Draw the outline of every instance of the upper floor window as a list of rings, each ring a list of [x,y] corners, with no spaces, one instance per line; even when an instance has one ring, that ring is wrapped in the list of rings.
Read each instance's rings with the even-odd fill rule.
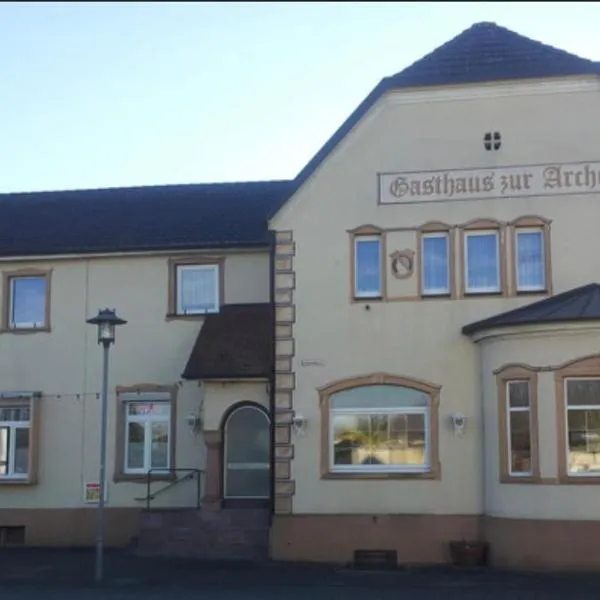
[[[439,232],[437,233],[423,233],[421,239],[422,273],[422,295],[445,295],[450,293],[450,267],[449,236],[449,232]]]
[[[10,329],[21,330],[25,329],[32,330],[41,329],[46,331],[49,327],[49,272],[32,272],[25,271],[16,273],[9,273],[5,275],[4,283],[6,288],[4,314],[5,328]]]
[[[218,312],[219,300],[218,272],[219,268],[217,265],[178,265],[177,270],[177,315],[190,315]]]
[[[500,238],[499,231],[489,230],[478,230],[476,231],[465,231],[464,238],[464,256],[465,290],[466,294],[487,293],[496,293],[501,291],[501,275]]]
[[[515,234],[516,248],[515,252],[516,270],[516,287],[517,291],[541,291],[546,289],[546,271],[544,230],[541,228],[524,228],[516,230]]]
[[[380,236],[356,236],[354,239],[354,294],[356,298],[378,298],[382,296],[382,253],[381,240]]]
[[[196,257],[188,257],[169,260],[169,298],[168,317],[199,316],[218,312],[223,299],[224,265],[224,258]]]

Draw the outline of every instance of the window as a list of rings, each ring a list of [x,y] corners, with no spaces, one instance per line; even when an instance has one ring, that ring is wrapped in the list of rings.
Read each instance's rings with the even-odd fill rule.
[[[422,476],[435,476],[437,472],[437,397],[439,388],[415,382],[419,387],[412,387],[408,379],[377,375],[332,385],[320,391],[327,442],[323,451],[327,458],[323,476],[353,476],[387,474]]]
[[[515,256],[516,262],[516,283],[517,291],[541,291],[546,289],[544,238],[544,233],[543,229],[537,228],[529,228],[525,229],[516,229],[516,248]]]
[[[144,384],[138,387],[118,388],[117,395],[119,406],[117,428],[117,444],[115,480],[139,479],[151,470],[154,477],[163,478],[170,475],[169,470],[174,467],[175,431],[175,409],[176,387],[169,387]]]
[[[0,478],[28,479],[30,466],[30,440],[31,410],[29,406],[17,405],[1,405],[0,410]]]
[[[501,291],[500,256],[499,231],[467,231],[464,236],[465,274],[465,290],[466,294],[483,293],[495,293]]]
[[[5,293],[4,324],[5,329],[12,330],[49,330],[50,307],[49,302],[50,272],[28,270],[11,273],[5,273],[4,278]]]
[[[177,315],[193,315],[218,312],[219,301],[218,278],[218,265],[178,265],[177,270]]]
[[[377,298],[382,296],[382,263],[381,240],[379,236],[359,236],[354,239],[355,274],[354,293],[356,298]]]
[[[450,293],[450,271],[449,248],[449,235],[446,231],[442,233],[426,233],[422,235],[421,240],[422,272],[422,295],[445,295]]]
[[[497,372],[499,445],[500,483],[536,483],[540,481],[538,433],[537,393],[538,377],[535,368],[524,365],[507,365]]]
[[[600,476],[600,378],[571,378],[565,380],[566,416],[567,450],[567,471],[569,476]]]
[[[507,403],[506,411],[507,421],[507,432],[508,476],[533,476],[532,431],[530,393],[530,381],[508,381],[506,393]]]
[[[191,256],[169,260],[169,287],[167,319],[184,318],[200,318],[204,315],[218,312],[223,299],[224,266],[225,262],[222,257],[202,256]]]

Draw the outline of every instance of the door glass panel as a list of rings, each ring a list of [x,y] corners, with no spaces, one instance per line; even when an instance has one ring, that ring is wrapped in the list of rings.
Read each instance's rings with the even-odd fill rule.
[[[270,494],[270,428],[268,418],[263,412],[251,407],[243,407],[234,412],[227,421],[225,433],[225,496],[231,498],[267,498]]]

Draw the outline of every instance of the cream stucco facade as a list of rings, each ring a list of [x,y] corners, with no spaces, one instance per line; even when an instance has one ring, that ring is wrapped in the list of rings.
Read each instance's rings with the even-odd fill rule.
[[[223,415],[234,403],[248,401],[267,406],[268,396],[265,383],[206,383],[181,379],[184,368],[203,324],[203,317],[175,318],[168,316],[169,260],[193,256],[209,260],[214,256],[222,257],[224,301],[230,305],[269,302],[269,256],[267,251],[108,256],[0,262],[0,270],[8,275],[33,270],[50,273],[50,331],[0,333],[0,378],[4,395],[32,392],[41,393],[35,445],[37,476],[33,482],[0,478],[0,525],[26,525],[27,544],[91,545],[94,534],[94,504],[84,502],[84,484],[98,482],[101,373],[102,357],[94,327],[85,323],[101,306],[115,306],[128,323],[117,330],[117,339],[110,355],[110,381],[108,397],[107,500],[109,543],[124,544],[137,532],[136,512],[146,507],[146,486],[143,476],[136,482],[114,480],[118,465],[117,448],[123,444],[116,427],[118,406],[116,389],[151,385],[175,388],[176,409],[173,413],[175,445],[171,468],[198,469],[205,486],[206,450],[202,429],[219,429]],[[197,484],[195,478],[176,485],[152,499],[154,508],[196,506]],[[204,425],[199,431],[188,425],[186,417],[199,414]],[[157,481],[150,484],[153,493],[169,482]]]
[[[594,327],[570,325],[542,334],[524,329],[509,338],[501,335],[477,342],[460,332],[463,326],[596,280],[597,262],[591,258],[599,244],[596,231],[600,210],[598,193],[528,194],[476,199],[402,202],[386,205],[378,203],[378,173],[423,173],[536,165],[557,165],[598,161],[594,140],[600,131],[593,118],[600,107],[600,85],[595,77],[532,81],[391,92],[384,96],[345,138],[272,221],[272,228],[293,238],[294,306],[293,411],[306,419],[305,434],[294,436],[291,476],[296,485],[290,515],[281,515],[273,528],[282,538],[275,542],[278,553],[289,558],[309,558],[308,540],[300,529],[327,527],[328,514],[339,528],[341,515],[348,515],[346,526],[356,530],[345,545],[333,536],[323,554],[350,561],[353,548],[396,548],[404,561],[419,560],[409,547],[416,537],[439,548],[433,529],[445,540],[480,536],[483,526],[461,516],[548,520],[594,520],[594,485],[558,485],[555,383],[551,370],[538,373],[538,401],[541,484],[499,482],[498,387],[495,371],[510,363],[523,363],[545,368],[600,352],[600,336]],[[323,422],[318,390],[330,383],[374,373],[384,373],[441,386],[438,407],[440,478],[420,480],[393,478],[381,481],[358,475],[354,480],[325,479],[319,467],[328,448],[322,446]],[[463,231],[476,222],[499,228],[505,273],[502,294],[472,298],[464,294]],[[516,294],[514,224],[534,217],[547,228],[548,287],[542,294]],[[451,239],[451,298],[420,298],[419,234],[431,223],[441,224]],[[381,299],[357,301],[352,298],[351,236],[362,229],[384,237],[383,293]],[[394,278],[392,266],[394,251],[414,253],[414,269],[408,277]],[[485,152],[478,140],[490,128],[502,133],[503,144],[500,152]],[[467,417],[463,436],[456,436],[449,417],[458,411]],[[382,517],[397,534],[395,539],[382,534],[376,519]],[[409,517],[447,516],[446,520],[416,522]],[[440,560],[440,552],[433,549],[427,560]],[[412,542],[407,542],[401,531],[412,533]]]
[[[11,272],[47,274],[49,331],[0,332],[0,393],[35,392],[36,477],[27,482],[0,478],[0,528],[25,524],[27,544],[87,545],[93,538],[92,504],[84,503],[84,484],[98,479],[101,357],[94,331],[85,321],[103,306],[115,307],[126,320],[111,354],[108,463],[109,542],[123,545],[138,532],[137,514],[146,506],[146,477],[123,477],[123,428],[120,395],[153,390],[172,395],[171,469],[195,469],[200,473],[202,510],[234,508],[224,489],[226,477],[234,481],[244,449],[227,446],[227,422],[241,407],[258,411],[262,453],[247,457],[240,485],[262,490],[256,495],[237,494],[235,508],[270,510],[270,556],[275,559],[350,562],[357,550],[392,550],[398,563],[447,563],[451,541],[488,544],[493,564],[504,566],[598,567],[600,548],[585,539],[600,529],[596,499],[600,465],[577,472],[569,468],[571,435],[565,389],[568,378],[600,380],[600,288],[597,284],[600,209],[599,78],[585,74],[471,83],[389,87],[299,175],[280,204],[265,211],[264,235],[243,250],[141,253],[0,259],[0,271],[4,271],[3,316]],[[173,316],[173,264],[219,264],[220,316]],[[486,232],[495,238],[497,285],[472,291],[467,240]],[[425,291],[425,241],[430,234],[444,239],[447,282],[434,294]],[[519,280],[519,234],[531,230],[539,233],[539,286],[529,288]],[[183,481],[151,499],[156,510],[192,507],[198,502],[196,480]],[[377,264],[366,272],[378,281],[375,293],[358,291],[358,241],[377,241]],[[586,410],[585,450],[573,442],[581,462],[595,453],[599,406]],[[511,384],[525,384],[527,401],[515,408],[526,414],[524,431],[512,424]],[[206,371],[215,360],[211,376],[183,377],[184,366],[193,359]],[[177,478],[171,473],[151,482],[153,491]],[[238,333],[259,317],[266,329]],[[244,315],[229,309],[240,304],[259,308]],[[226,374],[237,352],[238,372]],[[237,424],[243,440],[249,429],[242,420]],[[235,349],[219,344],[224,339],[235,339]],[[380,423],[388,427],[383,444]]]

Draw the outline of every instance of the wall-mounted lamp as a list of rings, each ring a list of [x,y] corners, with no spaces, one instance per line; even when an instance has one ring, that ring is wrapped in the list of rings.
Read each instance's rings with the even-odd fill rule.
[[[462,413],[458,412],[454,412],[449,417],[451,425],[454,431],[454,434],[458,437],[462,437],[466,425],[467,417]]]
[[[292,424],[295,434],[304,435],[306,426],[307,419],[300,415],[295,415],[292,419]]]

